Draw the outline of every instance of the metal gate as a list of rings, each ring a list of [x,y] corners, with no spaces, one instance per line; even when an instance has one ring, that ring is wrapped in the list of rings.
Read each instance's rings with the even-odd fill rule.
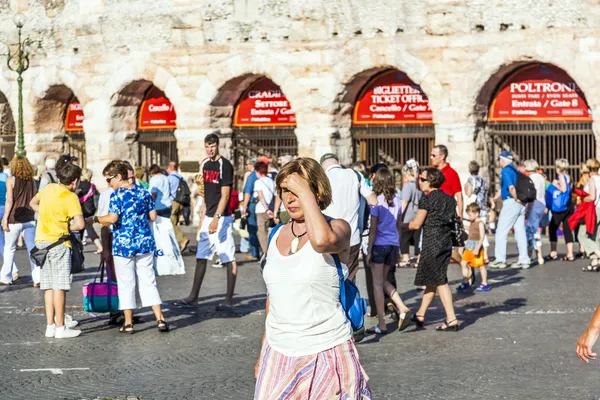
[[[9,161],[14,157],[16,144],[16,129],[13,117],[8,103],[0,103],[0,157],[6,157]]]
[[[395,172],[397,182],[401,179],[400,170],[406,161],[411,158],[415,158],[421,166],[429,166],[429,156],[435,141],[434,125],[407,125],[405,126],[369,126],[352,128],[353,146],[353,162],[364,160],[369,167],[378,163],[384,163]]]
[[[64,143],[64,150],[65,154],[69,154],[78,158],[79,160],[79,165],[83,168],[87,167],[86,147],[85,140],[85,136],[84,132],[70,132],[65,134]]]
[[[500,166],[497,162],[497,157],[501,151],[506,150],[511,151],[518,165],[528,159],[535,159],[551,180],[555,176],[554,163],[557,158],[566,158],[570,165],[568,171],[574,183],[580,179],[579,164],[584,163],[587,159],[596,157],[596,145],[591,123],[564,123],[491,123],[487,125],[488,136],[491,142],[490,151],[490,174],[492,186],[499,184]]]
[[[137,166],[149,167],[153,163],[165,168],[172,161],[178,162],[177,141],[172,130],[159,130],[155,131],[139,131],[137,141],[138,149],[138,155]]]
[[[264,155],[272,159],[275,164],[278,157],[286,155],[296,156],[298,152],[298,145],[296,136],[294,132],[294,128],[235,128],[232,135],[234,178],[235,187],[239,190],[243,189],[241,187],[246,169],[246,165],[249,158]]]

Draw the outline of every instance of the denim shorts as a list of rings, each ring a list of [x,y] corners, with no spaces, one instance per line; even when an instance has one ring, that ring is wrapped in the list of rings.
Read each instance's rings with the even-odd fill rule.
[[[390,245],[382,246],[374,245],[372,249],[371,262],[377,264],[384,264],[389,266],[393,266],[396,264],[399,251],[399,246],[394,246]]]

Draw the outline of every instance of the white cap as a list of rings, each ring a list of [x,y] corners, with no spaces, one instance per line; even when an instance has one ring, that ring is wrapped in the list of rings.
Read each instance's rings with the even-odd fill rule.
[[[50,158],[45,160],[45,166],[48,170],[52,170],[55,169],[57,160],[55,159]]]

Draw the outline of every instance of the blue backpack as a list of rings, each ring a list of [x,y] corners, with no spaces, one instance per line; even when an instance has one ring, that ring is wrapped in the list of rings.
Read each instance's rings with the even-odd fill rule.
[[[571,197],[571,187],[570,183],[567,183],[567,191],[563,193],[557,188],[553,185],[549,185],[546,191],[546,206],[553,212],[558,213],[562,212],[567,211],[569,202]]]
[[[345,312],[348,319],[351,323],[353,330],[356,331],[360,329],[364,326],[364,319],[367,309],[367,301],[361,297],[360,292],[355,283],[350,280],[345,278],[343,273],[342,264],[337,254],[332,254],[337,270],[340,281],[340,302]],[[268,238],[268,248],[274,235],[284,224],[277,224],[271,231]],[[326,217],[329,222],[333,219]]]

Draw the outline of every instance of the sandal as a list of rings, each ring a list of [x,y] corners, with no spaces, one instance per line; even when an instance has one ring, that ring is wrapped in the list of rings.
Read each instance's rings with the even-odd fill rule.
[[[198,306],[197,303],[193,303],[188,301],[184,299],[179,299],[181,300],[176,300],[171,303],[175,306],[182,307],[196,307]]]
[[[562,257],[561,260],[562,261],[572,262],[576,260],[577,259],[573,256],[569,257],[565,256],[566,257]]]
[[[545,259],[543,260],[548,261],[557,261],[559,259],[558,255],[554,256],[554,257],[550,255],[547,256],[543,258]]]
[[[386,330],[382,330],[376,325],[372,327],[367,329],[366,332],[366,333],[370,334],[383,335],[387,334],[389,332]]]
[[[451,325],[450,324],[457,321],[456,318],[455,320],[449,321],[444,321],[444,324],[436,328],[436,331],[447,332],[445,331],[457,332],[459,328],[459,324]]]
[[[425,323],[425,318],[426,317],[415,314],[411,316],[410,320],[415,323],[416,326],[420,328],[423,328]],[[423,318],[423,320],[418,319],[420,318]]]
[[[393,303],[388,303],[386,306],[387,310],[390,314],[391,318],[395,321],[398,321],[400,317],[400,314]]]
[[[163,320],[159,320],[158,322],[157,320],[157,329],[161,332],[169,332],[169,327],[167,323]]]
[[[593,264],[594,261],[598,261],[598,259],[597,258],[593,258],[591,261],[593,262],[586,267],[583,267],[582,270],[584,272],[598,272],[600,269],[600,263]]]
[[[375,314],[377,313],[373,314],[370,312],[369,312],[365,315],[368,317],[373,318],[375,318],[379,315]]]
[[[399,318],[398,331],[402,331],[409,327],[411,322],[412,313],[410,309],[405,313],[400,313]]]
[[[409,262],[411,261],[407,261],[405,262],[401,262],[396,266],[399,268],[409,268],[413,265]]]
[[[133,324],[129,324],[127,325],[123,324],[119,329],[119,332],[122,333],[126,333],[133,334],[135,333],[134,329]]]

